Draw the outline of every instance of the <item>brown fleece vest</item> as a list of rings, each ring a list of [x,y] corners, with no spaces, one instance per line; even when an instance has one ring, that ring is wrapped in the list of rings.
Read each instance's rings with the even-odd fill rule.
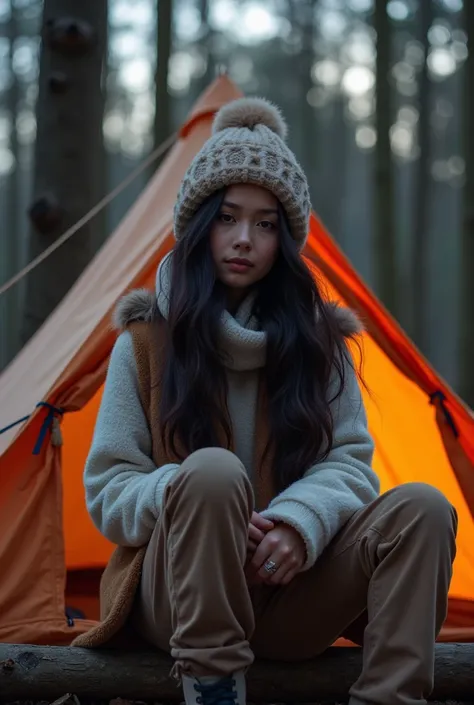
[[[146,547],[134,548],[118,546],[113,553],[102,577],[100,591],[101,622],[86,633],[76,638],[71,645],[89,648],[109,647],[113,646],[130,648],[131,644],[140,642],[133,632],[128,620],[139,584]],[[150,323],[136,322],[129,324],[128,329],[132,336],[141,402],[148,422],[152,443],[152,458],[157,468],[168,463],[179,462],[179,459],[166,452],[163,442],[159,420],[159,404],[166,337],[166,320],[158,313],[157,320]],[[271,476],[272,457],[270,452],[263,458],[268,436],[266,406],[263,385],[260,379],[257,406],[254,457],[254,486],[256,509],[262,509],[267,506],[274,494]],[[222,431],[219,435],[219,445],[233,451],[233,439],[228,447]],[[227,410],[223,404],[222,413],[227,414]]]

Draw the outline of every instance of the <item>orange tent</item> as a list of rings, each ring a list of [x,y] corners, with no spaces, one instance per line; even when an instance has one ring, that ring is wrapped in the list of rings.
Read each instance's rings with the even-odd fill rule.
[[[30,418],[0,436],[0,642],[67,644],[97,617],[97,580],[113,548],[95,529],[85,509],[82,473],[91,438],[109,357],[115,336],[108,321],[117,299],[132,287],[153,287],[156,268],[164,255],[172,246],[172,208],[182,176],[191,159],[209,135],[212,116],[221,105],[241,95],[227,77],[218,78],[197,103],[168,156],[130,212],[55,311],[0,378],[0,429],[31,413]],[[365,355],[364,374],[371,395],[365,395],[371,430],[376,440],[375,470],[379,473],[384,490],[403,482],[418,480],[431,483],[444,492],[459,512],[458,552],[450,595],[450,611],[441,638],[448,640],[474,640],[474,417],[424,360],[362,282],[314,215],[305,254],[317,269],[330,294],[357,309],[368,329],[362,340]],[[65,618],[66,605],[81,608],[89,620]]]

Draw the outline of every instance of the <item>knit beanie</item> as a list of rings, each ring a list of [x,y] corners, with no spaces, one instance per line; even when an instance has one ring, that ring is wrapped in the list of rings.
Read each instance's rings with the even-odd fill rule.
[[[248,183],[262,186],[274,194],[285,209],[292,235],[301,251],[306,241],[311,207],[306,177],[294,154],[286,144],[287,127],[280,110],[266,99],[253,97],[237,99],[223,106],[217,113],[213,123],[212,134],[194,158],[182,180],[174,211],[174,233],[177,240],[182,237],[189,222],[200,206],[213,192],[233,184]]]

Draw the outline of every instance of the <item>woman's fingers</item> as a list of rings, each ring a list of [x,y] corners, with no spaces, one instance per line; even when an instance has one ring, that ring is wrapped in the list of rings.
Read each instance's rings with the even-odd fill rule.
[[[257,548],[251,562],[251,566],[262,580],[271,585],[286,584],[300,571],[304,564],[305,550],[303,539],[295,529],[284,524],[279,524],[275,529],[267,533]]]
[[[284,563],[278,567],[275,573],[271,574],[266,571],[267,576],[264,582],[269,585],[287,584],[283,582],[285,581],[289,573],[291,573],[291,568]]]
[[[274,523],[271,521],[263,517],[258,513],[254,511],[251,517],[251,524],[252,524],[263,532],[267,532],[274,528]]]
[[[261,579],[270,585],[285,584],[295,575],[299,568],[298,556],[288,543],[281,541],[273,532],[266,535],[257,548],[251,563],[253,568]],[[267,570],[265,566],[273,565],[273,571]]]
[[[265,519],[255,512],[253,512],[249,526],[249,531],[247,549],[247,555],[251,557],[255,554],[255,552],[265,537],[267,531],[268,531],[273,527],[273,523]]]
[[[277,552],[278,544],[272,533],[268,533],[259,544],[252,560],[252,566],[257,573],[264,579],[269,577],[268,571],[265,571],[263,567],[266,562]],[[278,565],[277,561],[273,558],[276,564]]]
[[[281,561],[278,565],[278,569],[271,575],[268,576],[265,582],[271,585],[276,585],[280,584],[285,585],[289,583],[294,578],[298,571],[298,567],[297,563],[291,556],[286,559],[281,559]]]
[[[285,560],[277,554],[271,554],[265,562],[258,572],[258,575],[271,584],[278,584],[283,576],[285,575],[289,568]],[[271,570],[267,570],[265,566],[273,566]]]
[[[248,541],[247,548],[247,552],[253,554],[257,548],[258,544],[258,543],[253,541],[249,539]]]
[[[265,535],[263,532],[254,525],[253,524],[249,524],[249,539],[257,544],[259,544],[263,539]]]

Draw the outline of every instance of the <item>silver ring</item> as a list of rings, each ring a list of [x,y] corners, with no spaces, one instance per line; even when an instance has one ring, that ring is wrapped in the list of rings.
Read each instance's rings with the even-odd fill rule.
[[[270,574],[274,574],[278,569],[278,567],[275,562],[270,560],[271,561],[267,561],[264,565],[264,570]]]

